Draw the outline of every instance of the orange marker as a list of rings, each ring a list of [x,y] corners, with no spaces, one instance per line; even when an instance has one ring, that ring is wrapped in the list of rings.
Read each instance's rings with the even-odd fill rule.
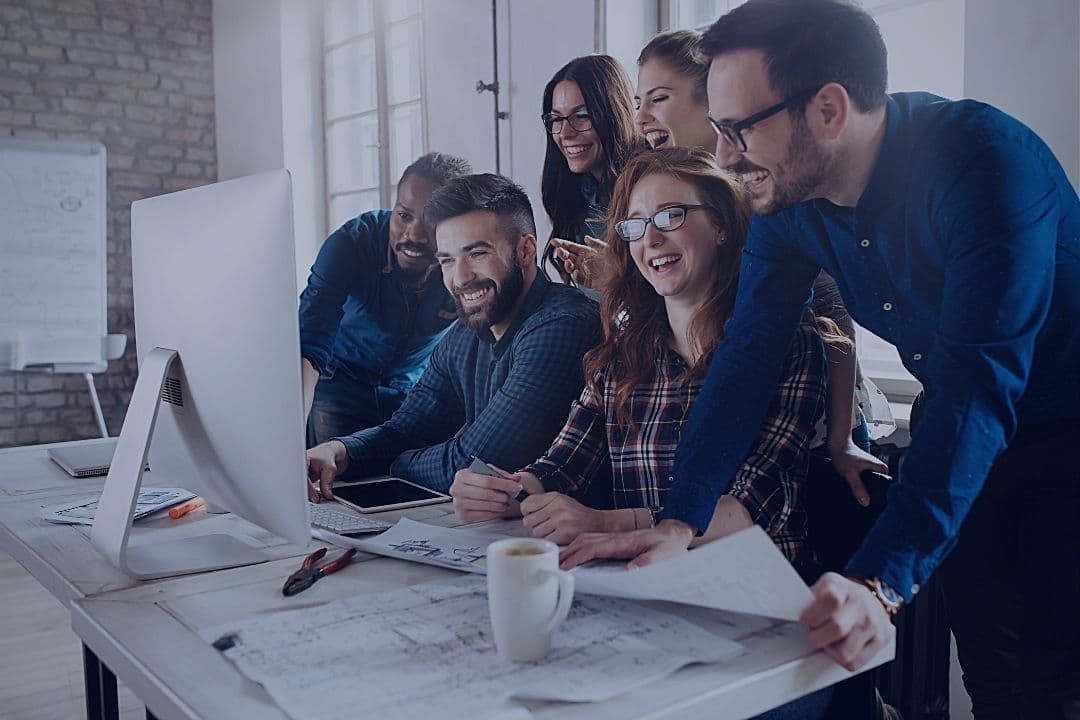
[[[191,511],[203,506],[205,503],[204,499],[200,497],[196,497],[180,505],[171,508],[168,512],[170,519],[177,519],[182,517]]]

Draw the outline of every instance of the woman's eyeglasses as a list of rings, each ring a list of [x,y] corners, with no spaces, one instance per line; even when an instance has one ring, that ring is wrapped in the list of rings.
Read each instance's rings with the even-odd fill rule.
[[[553,135],[557,135],[561,133],[563,129],[564,123],[568,123],[576,132],[584,132],[593,128],[591,118],[587,110],[582,109],[572,113],[568,116],[564,116],[551,112],[545,113],[542,117],[543,122],[547,132]]]
[[[650,221],[656,229],[662,232],[669,232],[677,229],[684,224],[687,213],[693,210],[704,209],[704,205],[696,204],[679,204],[666,207],[658,211],[648,218],[629,218],[615,223],[614,228],[617,234],[626,242],[632,242],[642,238],[645,234]]]

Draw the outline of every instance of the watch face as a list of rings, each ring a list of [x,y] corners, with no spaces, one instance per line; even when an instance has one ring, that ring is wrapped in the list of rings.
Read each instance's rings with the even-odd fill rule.
[[[877,579],[876,583],[878,591],[881,597],[887,602],[898,606],[902,604],[903,600],[902,596],[887,584]]]

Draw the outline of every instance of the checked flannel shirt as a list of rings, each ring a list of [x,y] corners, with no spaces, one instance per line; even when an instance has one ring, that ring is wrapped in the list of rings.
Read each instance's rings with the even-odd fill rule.
[[[576,496],[598,496],[596,483],[610,483],[612,507],[663,509],[673,478],[675,454],[684,425],[702,385],[702,380],[683,381],[687,366],[676,353],[665,346],[657,358],[655,376],[635,388],[630,400],[631,426],[620,426],[613,406],[615,387],[608,368],[599,377],[602,396],[598,398],[586,388],[572,407],[566,424],[544,456],[523,470],[537,476],[547,491],[559,491]],[[817,419],[824,412],[826,372],[823,343],[811,326],[804,323],[799,327],[791,343],[778,384],[753,447],[734,475],[728,493],[743,505],[754,522],[763,528],[797,569],[810,571],[814,563],[806,538],[806,516],[799,497],[800,487],[806,478],[810,445]]]

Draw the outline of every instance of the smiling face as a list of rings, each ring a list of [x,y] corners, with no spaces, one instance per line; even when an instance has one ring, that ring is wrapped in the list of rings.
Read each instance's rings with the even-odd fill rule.
[[[437,257],[446,287],[455,301],[461,322],[475,331],[490,329],[498,337],[508,325],[526,290],[525,258],[535,258],[535,238],[530,235],[523,236],[514,243],[507,236],[506,223],[495,213],[485,210],[476,210],[441,221],[436,228]]]
[[[739,175],[749,192],[754,213],[768,215],[812,197],[824,184],[828,168],[827,157],[808,127],[804,111],[795,111],[799,116],[784,110],[741,132],[748,149],[742,152],[720,136],[716,135],[716,159],[721,166]],[[711,63],[708,78],[709,113],[715,120],[737,122],[781,101],[772,89],[768,77],[763,52],[755,50],[739,50],[714,57]]]
[[[569,122],[563,122],[561,130],[557,135],[553,135],[554,142],[565,158],[571,172],[578,174],[589,173],[599,179],[602,173],[604,158],[604,149],[595,128],[582,131],[575,130]],[[589,113],[584,98],[577,83],[569,80],[564,80],[554,85],[551,112],[562,117],[570,117],[582,112]]]
[[[407,274],[412,275],[422,273],[434,263],[434,249],[426,233],[422,219],[423,208],[430,196],[438,188],[435,184],[413,173],[403,178],[398,185],[395,204],[391,215],[389,233],[390,246],[399,268]]]
[[[716,135],[706,120],[707,102],[696,94],[694,79],[676,72],[670,64],[659,58],[654,57],[646,61],[639,67],[637,89],[634,100],[636,108],[635,122],[651,147],[699,147],[709,150],[714,148]]]
[[[677,301],[687,304],[699,304],[708,297],[723,238],[706,210],[689,210],[681,227],[667,232],[660,232],[649,222],[644,237],[629,243],[631,256],[639,272],[666,301]],[[701,201],[695,188],[683,180],[664,174],[654,173],[643,177],[634,187],[629,196],[628,217],[649,218],[658,211],[678,204],[699,205]]]

